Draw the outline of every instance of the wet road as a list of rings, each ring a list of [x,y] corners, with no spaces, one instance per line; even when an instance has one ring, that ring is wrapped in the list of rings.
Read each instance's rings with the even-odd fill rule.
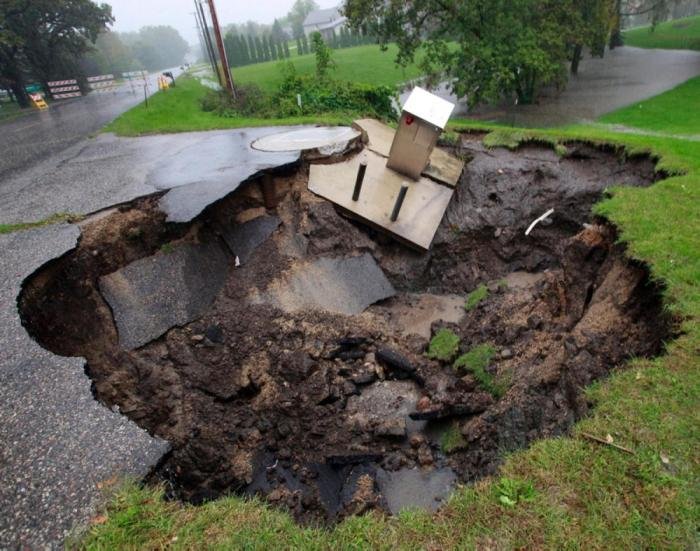
[[[26,168],[52,155],[60,152],[96,132],[119,115],[143,101],[144,95],[142,81],[134,81],[133,91],[131,84],[127,83],[121,86],[113,93],[92,93],[87,96],[51,104],[51,108],[43,112],[34,111],[0,125],[0,181],[11,172]],[[148,77],[150,95],[158,90],[156,79],[158,72]],[[181,71],[177,69],[172,69],[174,75],[178,75]]]
[[[545,93],[536,105],[503,105],[496,107],[481,107],[469,114],[465,104],[449,93],[444,86],[437,91],[438,95],[458,104],[452,117],[471,116],[486,120],[494,120],[516,126],[553,126],[593,121],[604,114],[659,94],[671,89],[691,78],[700,75],[700,52],[679,50],[654,50],[625,47],[606,52],[604,59],[587,58],[582,61],[578,76],[571,78],[565,90],[560,93],[553,90]],[[407,93],[400,98],[405,101]]]

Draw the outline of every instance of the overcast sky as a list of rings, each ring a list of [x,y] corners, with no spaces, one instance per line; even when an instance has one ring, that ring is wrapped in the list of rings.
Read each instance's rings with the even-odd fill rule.
[[[145,25],[169,25],[177,29],[189,43],[197,42],[197,35],[194,18],[194,0],[94,0],[98,3],[104,2],[111,5],[116,21],[112,28],[117,31],[134,31]],[[243,23],[249,20],[257,21],[261,23],[272,23],[274,19],[287,14],[295,0],[215,0],[221,26],[233,23]],[[340,4],[342,0],[315,0],[322,8],[333,7]]]

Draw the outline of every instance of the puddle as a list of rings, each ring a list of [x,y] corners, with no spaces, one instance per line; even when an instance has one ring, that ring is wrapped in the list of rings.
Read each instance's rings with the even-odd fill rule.
[[[621,152],[572,143],[562,158],[545,147],[527,146],[517,151],[485,150],[478,142],[465,140],[461,153],[470,159],[430,251],[421,254],[339,214],[331,204],[308,192],[306,167],[291,167],[272,176],[279,200],[276,211],[266,211],[258,187],[247,182],[188,224],[171,224],[159,209],[159,196],[140,200],[85,223],[78,249],[38,270],[25,284],[19,303],[24,325],[39,343],[58,354],[85,357],[97,399],[173,445],[153,478],[167,483],[171,497],[198,503],[233,492],[261,495],[302,522],[328,523],[373,509],[394,513],[406,506],[436,509],[457,481],[465,484],[497,470],[504,453],[526,446],[535,439],[565,434],[590,408],[581,389],[635,357],[655,356],[673,332],[646,267],[627,259],[613,228],[590,216],[590,207],[610,184],[649,185],[656,179],[651,159],[623,156]],[[455,357],[480,348],[486,357],[480,376],[425,355],[430,336],[447,327],[460,338]],[[527,237],[523,233],[532,220],[553,206],[556,214]],[[488,292],[469,311],[463,307],[468,294],[484,283]],[[456,445],[445,445],[446,432]]]

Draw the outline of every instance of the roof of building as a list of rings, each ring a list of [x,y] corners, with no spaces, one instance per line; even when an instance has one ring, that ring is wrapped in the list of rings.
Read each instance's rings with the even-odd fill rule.
[[[435,95],[420,87],[415,87],[403,107],[403,110],[440,128],[444,129],[455,107],[455,105],[448,101]]]
[[[309,13],[303,23],[304,26],[328,24],[343,17],[338,6],[333,8],[315,10]]]

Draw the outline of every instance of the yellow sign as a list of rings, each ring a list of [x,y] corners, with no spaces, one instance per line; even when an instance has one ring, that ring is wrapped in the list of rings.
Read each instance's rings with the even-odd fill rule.
[[[160,90],[165,91],[170,87],[169,83],[166,77],[162,75],[159,75],[157,81],[158,81],[158,85]]]
[[[45,110],[49,107],[45,101],[42,95],[37,93],[38,94],[29,94],[29,97],[35,107],[40,110]]]

